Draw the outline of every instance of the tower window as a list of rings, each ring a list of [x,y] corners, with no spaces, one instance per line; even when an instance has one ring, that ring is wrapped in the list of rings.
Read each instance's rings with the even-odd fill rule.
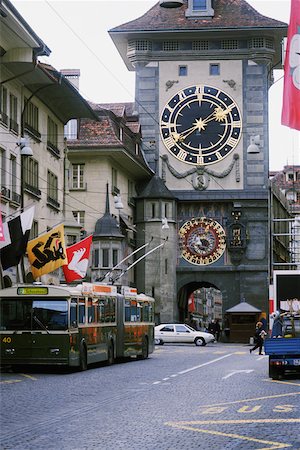
[[[210,64],[209,70],[209,74],[214,76],[219,75],[220,75],[220,65],[218,64]]]
[[[187,66],[179,66],[179,76],[187,76],[188,73]]]
[[[205,11],[207,8],[207,0],[193,0],[193,11]]]

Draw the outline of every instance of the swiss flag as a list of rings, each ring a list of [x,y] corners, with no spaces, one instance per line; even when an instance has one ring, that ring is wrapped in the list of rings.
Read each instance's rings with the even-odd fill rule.
[[[191,313],[195,311],[195,305],[194,294],[192,293],[189,298],[188,301],[188,312],[192,312]]]
[[[84,278],[86,274],[88,266],[90,250],[92,241],[92,234],[86,238],[71,246],[66,248],[66,251],[68,260],[68,264],[63,266],[63,270],[65,278],[67,283]]]
[[[300,0],[291,0],[291,6],[290,21],[288,29],[286,55],[284,65],[284,83],[283,102],[281,122],[282,124],[294,129],[300,130]]]

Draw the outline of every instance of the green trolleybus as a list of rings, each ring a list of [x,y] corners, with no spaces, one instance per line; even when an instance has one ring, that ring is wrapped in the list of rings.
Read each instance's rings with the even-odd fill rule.
[[[90,363],[105,361],[109,364],[113,363],[115,359],[134,356],[144,360],[154,349],[154,298],[137,293],[136,289],[123,286],[119,294],[116,286],[101,284],[83,283],[77,286],[29,285],[20,285],[0,290],[0,327],[1,349],[1,366],[9,366],[30,364],[43,365],[57,365],[77,367],[84,371]]]

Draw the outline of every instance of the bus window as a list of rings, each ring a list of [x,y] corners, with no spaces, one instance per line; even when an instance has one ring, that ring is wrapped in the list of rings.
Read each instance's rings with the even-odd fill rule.
[[[48,298],[47,300],[33,300],[32,305],[32,329],[41,329],[45,328],[51,330],[63,330],[67,329],[67,322],[68,304],[66,300],[52,300]]]
[[[84,324],[85,322],[85,300],[84,298],[80,298],[79,301],[79,322],[80,324]]]
[[[126,300],[125,303],[125,321],[130,322],[130,315],[131,317],[130,310],[130,301]]]
[[[142,312],[142,320],[143,322],[147,322],[151,321],[149,319],[149,304],[147,303],[143,303]]]
[[[31,328],[31,318],[32,302],[28,299],[21,302],[16,297],[11,299],[2,299],[1,303],[0,320],[0,330],[21,330],[25,329],[30,330]]]
[[[137,316],[138,312],[137,303],[136,301],[131,301],[131,314],[130,321],[132,322],[136,322],[137,320]]]
[[[98,307],[98,321],[99,323],[103,323],[105,321],[104,306],[104,302],[103,300],[99,300]]]
[[[116,320],[116,308],[115,299],[113,298],[111,298],[110,301],[111,320],[111,322],[115,322]]]
[[[77,299],[73,298],[71,299],[70,308],[70,326],[71,328],[75,328],[78,326],[77,317]]]
[[[96,321],[96,306],[93,302],[91,298],[89,298],[88,301],[88,323],[95,323]]]

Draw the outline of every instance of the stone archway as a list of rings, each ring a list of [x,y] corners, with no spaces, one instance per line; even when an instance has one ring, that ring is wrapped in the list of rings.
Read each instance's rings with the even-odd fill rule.
[[[210,290],[210,288],[216,291],[220,291],[220,289],[217,285],[207,281],[193,281],[188,283],[180,288],[178,292],[177,300],[179,319],[180,322],[186,321],[190,321],[192,317],[199,316],[201,315],[201,311],[197,307],[197,299],[194,300],[194,311],[190,311],[190,306],[187,301],[191,298],[191,294],[201,291],[205,292]]]

